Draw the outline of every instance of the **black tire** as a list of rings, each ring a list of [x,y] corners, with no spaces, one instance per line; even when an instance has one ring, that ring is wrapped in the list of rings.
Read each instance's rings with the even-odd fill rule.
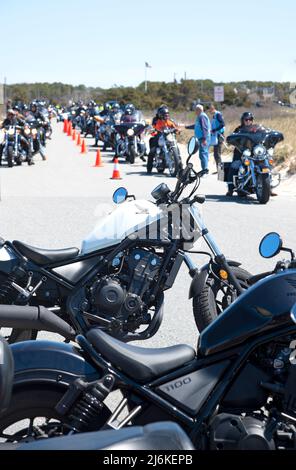
[[[46,157],[44,147],[41,145],[40,144],[39,152],[43,160],[46,160]]]
[[[170,174],[172,177],[176,177],[178,174],[181,167],[181,159],[177,149],[174,147],[173,146],[170,150],[170,152],[172,159],[173,165],[171,169],[169,169]]]
[[[200,295],[193,298],[193,310],[195,322],[199,332],[201,333],[206,327],[214,321],[217,317],[228,305],[222,303],[222,307],[218,307],[217,302],[217,298],[220,288],[216,279],[211,276],[210,275]],[[247,271],[239,267],[230,267],[237,278],[241,286],[245,289],[248,288],[247,281],[252,275]]]
[[[158,167],[157,170],[157,172],[161,174],[164,173],[165,169],[165,168]]]
[[[150,174],[152,173],[153,165],[153,159],[154,161],[153,155],[150,155],[149,153],[147,161],[147,173]]]
[[[45,433],[44,437],[48,437],[48,431],[52,431],[53,427],[58,428],[56,434],[53,434],[49,437],[69,433],[69,428],[63,426],[67,418],[61,416],[55,411],[55,407],[61,399],[66,391],[66,388],[55,386],[57,385],[47,383],[41,384],[33,383],[29,386],[25,386],[13,389],[12,397],[10,406],[6,412],[1,416],[0,427],[0,438],[3,439],[3,434],[5,434],[5,430],[23,420],[38,418],[45,418],[55,420],[55,425],[48,423],[43,430]],[[17,430],[17,434],[7,438],[6,442],[18,442],[26,440],[34,441],[34,436],[27,435],[28,427],[22,422],[23,428]],[[102,411],[98,416],[97,422],[90,427],[89,431],[99,430],[106,422],[110,415],[110,411],[105,406]]]
[[[271,188],[270,183],[270,178],[269,174],[261,175],[263,174],[257,174],[256,195],[258,200],[260,204],[265,204],[269,201],[270,197]]]
[[[8,167],[13,167],[13,150],[12,146],[8,146],[7,151],[7,157]]]
[[[132,144],[130,145],[129,146],[129,163],[133,164],[135,162],[136,156],[136,150],[134,145]]]

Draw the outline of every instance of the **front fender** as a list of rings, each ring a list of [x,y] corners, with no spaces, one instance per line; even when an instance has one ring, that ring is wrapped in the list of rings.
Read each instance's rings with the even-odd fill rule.
[[[209,276],[210,270],[210,263],[207,263],[196,273],[191,283],[189,291],[189,299],[190,299],[199,295],[200,295],[206,283]],[[238,267],[242,264],[241,263],[231,260],[226,260],[229,265],[229,266]],[[212,264],[213,266],[213,261]]]
[[[37,340],[39,341],[28,341],[16,343],[11,345],[11,349],[13,354],[15,367],[14,387],[28,382],[49,382],[67,386],[77,378],[81,377],[88,381],[91,381],[101,377],[100,371],[84,358],[81,350],[77,347],[73,345],[60,342]]]

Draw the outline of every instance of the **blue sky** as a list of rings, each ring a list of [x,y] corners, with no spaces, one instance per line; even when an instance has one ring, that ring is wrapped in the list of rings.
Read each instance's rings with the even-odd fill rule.
[[[0,82],[7,76],[7,83],[45,81],[49,82],[58,81],[68,83],[107,87],[118,85],[136,85],[144,80],[144,66],[145,60],[153,66],[148,71],[148,79],[153,80],[173,81],[174,73],[178,81],[185,73],[189,79],[210,78],[217,82],[244,80],[296,81],[296,2],[289,0],[245,0],[241,1],[227,0],[152,0],[148,1],[134,0],[26,0],[0,0],[0,28],[2,39],[0,70]]]

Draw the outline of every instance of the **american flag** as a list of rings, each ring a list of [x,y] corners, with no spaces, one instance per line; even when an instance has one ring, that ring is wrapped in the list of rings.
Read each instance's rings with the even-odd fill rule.
[[[150,68],[152,68],[152,66],[148,64],[150,63],[146,62],[145,63],[145,67]]]

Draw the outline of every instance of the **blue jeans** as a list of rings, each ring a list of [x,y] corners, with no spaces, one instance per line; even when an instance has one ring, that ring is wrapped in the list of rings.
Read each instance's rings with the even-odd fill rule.
[[[199,139],[199,156],[201,163],[202,170],[204,170],[208,169],[209,151],[209,144],[207,141],[206,145],[203,145],[202,143],[202,139]]]

